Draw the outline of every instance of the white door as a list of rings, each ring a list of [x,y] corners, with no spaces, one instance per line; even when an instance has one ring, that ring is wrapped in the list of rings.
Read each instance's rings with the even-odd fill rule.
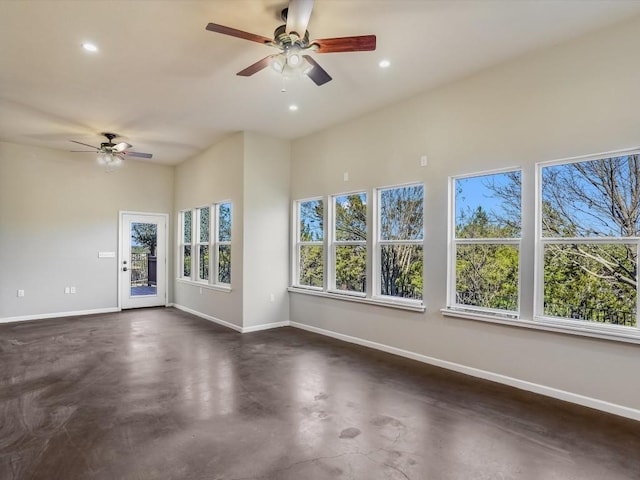
[[[128,213],[122,212],[120,220],[119,288],[120,292],[119,307],[125,309],[166,305],[166,284],[167,226],[168,214],[150,214]]]

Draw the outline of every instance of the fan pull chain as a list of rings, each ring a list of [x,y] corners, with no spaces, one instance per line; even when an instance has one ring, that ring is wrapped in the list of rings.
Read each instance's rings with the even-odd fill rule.
[[[287,92],[286,83],[286,79],[283,75],[282,78],[282,86],[281,91],[282,93],[286,93]]]

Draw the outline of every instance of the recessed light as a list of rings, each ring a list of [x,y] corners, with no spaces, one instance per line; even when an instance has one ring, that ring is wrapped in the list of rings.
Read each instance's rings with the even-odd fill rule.
[[[289,110],[292,111],[297,111],[299,107],[296,105],[293,104],[289,106]]]
[[[94,44],[90,43],[83,43],[82,46],[83,49],[90,52],[96,52],[98,51],[98,47]]]
[[[384,59],[379,62],[379,67],[382,68],[388,68],[390,65],[391,64],[389,60]]]

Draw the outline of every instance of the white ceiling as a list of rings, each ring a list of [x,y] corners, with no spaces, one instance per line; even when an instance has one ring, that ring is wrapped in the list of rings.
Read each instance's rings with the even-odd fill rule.
[[[270,47],[204,30],[209,21],[269,37],[281,22],[278,14],[287,2],[276,0],[119,0],[0,0],[0,140],[67,150],[75,149],[71,139],[95,145],[104,140],[99,132],[116,131],[138,151],[153,153],[154,163],[177,164],[235,131],[250,130],[285,138],[297,138],[514,57],[640,14],[640,0],[471,0],[467,1],[393,0],[316,0],[309,27],[311,39],[371,34],[377,35],[377,51],[313,55],[334,80],[319,88],[306,77],[289,82],[287,93],[281,93],[281,78],[268,68],[250,77],[237,77],[236,72],[274,52]],[[99,53],[90,54],[80,47],[87,40],[99,45]],[[385,70],[378,68],[380,59],[390,59],[391,67]],[[300,107],[296,113],[287,109],[293,102]]]

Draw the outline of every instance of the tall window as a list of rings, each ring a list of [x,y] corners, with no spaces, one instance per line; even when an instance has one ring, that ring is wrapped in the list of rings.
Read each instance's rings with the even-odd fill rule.
[[[208,281],[209,277],[209,270],[210,250],[209,246],[210,236],[210,207],[196,208],[197,225],[196,242],[198,265],[197,280],[202,281]]]
[[[410,299],[422,299],[423,287],[423,206],[424,190],[422,185],[414,185],[394,188],[378,189],[378,207],[377,264],[378,286],[376,293],[383,296],[400,297]]]
[[[296,244],[297,262],[297,269],[295,281],[295,285],[319,288],[323,288],[324,268],[324,210],[322,198],[296,202],[297,216],[297,240]]]
[[[181,279],[212,285],[220,285],[226,290],[231,282],[231,257],[232,205],[229,201],[216,204],[212,207],[208,206],[180,212],[180,221],[181,229],[179,239],[180,263],[178,267]]]
[[[448,308],[476,309],[502,313],[510,312],[516,315],[519,309],[519,258],[521,230],[521,171],[510,171],[482,175],[452,178],[452,213],[455,218],[450,219],[450,236],[454,239],[449,254]]]
[[[537,285],[536,314],[548,317],[556,317],[578,321],[636,327],[638,296],[637,291],[638,273],[637,269],[640,232],[640,158],[638,152],[628,155],[539,164],[539,195],[537,228],[539,241],[537,268]]]
[[[180,264],[181,276],[183,277],[190,278],[192,273],[191,268],[192,233],[192,210],[185,210],[180,213],[181,221],[180,223],[181,227]]]
[[[231,284],[231,246],[232,206],[230,202],[222,203],[216,205],[217,217],[216,245],[217,273],[217,283],[227,284]]]
[[[333,237],[332,250],[334,282],[335,290],[344,291],[366,293],[366,255],[367,225],[366,218],[367,210],[366,193],[355,193],[354,194],[342,195],[333,197]]]

